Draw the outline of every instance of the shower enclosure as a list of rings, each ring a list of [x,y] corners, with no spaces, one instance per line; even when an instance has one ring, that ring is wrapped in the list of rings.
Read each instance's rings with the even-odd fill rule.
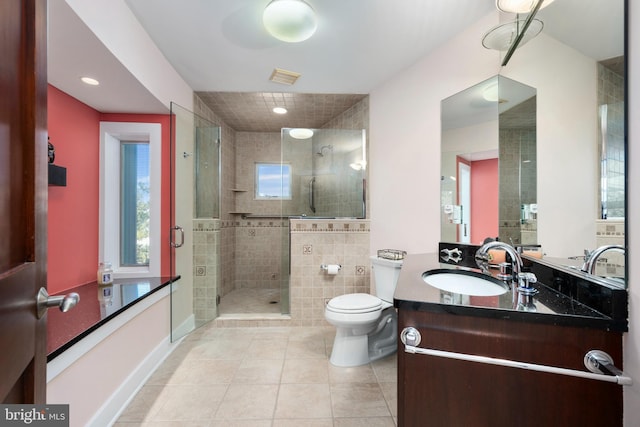
[[[290,256],[290,217],[310,219],[343,217],[365,218],[366,136],[364,130],[314,129],[312,136],[302,139],[292,137],[289,129],[283,129],[280,134],[266,133],[236,132],[230,142],[221,141],[221,130],[219,126],[172,103],[172,225],[172,274],[181,276],[173,285],[171,296],[172,340],[178,339],[198,327],[216,318],[279,318],[290,313],[289,294]],[[233,144],[233,148],[227,147],[223,158],[221,148],[225,144]],[[227,192],[234,197],[220,197]]]
[[[173,342],[217,316],[216,297],[218,292],[220,256],[219,249],[220,211],[220,127],[172,102],[171,107],[171,219],[172,227],[170,239],[172,248],[171,276],[180,276],[180,279],[172,283],[171,296],[171,334]]]
[[[624,92],[624,73],[622,69],[625,60],[621,57],[598,63],[598,98],[600,161],[600,219],[625,219],[625,107]]]

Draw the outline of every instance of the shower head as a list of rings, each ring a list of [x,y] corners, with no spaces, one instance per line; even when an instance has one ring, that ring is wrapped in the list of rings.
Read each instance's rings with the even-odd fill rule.
[[[333,147],[332,145],[326,145],[321,147],[319,152],[315,153],[321,157],[323,157],[325,154],[325,150],[328,151],[332,151]]]

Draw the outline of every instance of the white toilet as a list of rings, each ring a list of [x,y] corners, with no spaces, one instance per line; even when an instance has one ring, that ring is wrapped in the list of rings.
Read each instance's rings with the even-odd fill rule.
[[[326,320],[337,328],[330,361],[333,365],[346,367],[363,365],[394,353],[397,348],[397,314],[393,304],[393,297],[403,260],[391,260],[375,257],[371,257],[374,278],[375,292],[376,296],[362,293],[341,295],[330,300],[326,306],[325,313]]]

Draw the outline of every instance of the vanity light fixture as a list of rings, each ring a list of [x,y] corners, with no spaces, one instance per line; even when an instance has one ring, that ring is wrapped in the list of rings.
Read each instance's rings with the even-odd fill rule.
[[[282,115],[287,113],[288,112],[286,108],[282,107],[275,107],[271,110],[276,114]]]
[[[302,128],[296,128],[289,130],[289,134],[292,138],[297,139],[307,139],[313,136],[314,133],[312,129]]]
[[[86,77],[81,77],[81,81],[86,84],[94,86],[96,86],[100,84],[99,81],[93,78],[84,76]]]
[[[523,13],[529,13],[534,10],[537,0],[496,0],[496,8],[502,12],[522,14]],[[555,0],[544,0],[539,8],[540,10],[550,4]]]
[[[272,0],[265,8],[263,14],[263,23],[267,31],[274,37],[282,41],[293,43],[304,41],[311,37],[315,32],[317,28],[317,18],[315,12],[311,6],[303,0]]]

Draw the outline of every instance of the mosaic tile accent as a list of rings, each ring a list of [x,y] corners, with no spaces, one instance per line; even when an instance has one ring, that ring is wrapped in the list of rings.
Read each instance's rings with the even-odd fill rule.
[[[290,229],[291,233],[300,233],[319,232],[324,233],[328,232],[345,233],[369,233],[370,231],[369,221],[367,220],[350,219],[346,220],[337,220],[330,219],[326,220],[318,220],[315,222],[309,222],[317,220],[292,220]]]
[[[596,223],[596,247],[607,245],[618,245],[625,246],[626,242],[625,235],[625,220],[598,220]],[[596,274],[604,276],[615,277],[625,277],[625,255],[621,253],[613,251],[607,251],[601,257],[597,263],[596,270]]]

